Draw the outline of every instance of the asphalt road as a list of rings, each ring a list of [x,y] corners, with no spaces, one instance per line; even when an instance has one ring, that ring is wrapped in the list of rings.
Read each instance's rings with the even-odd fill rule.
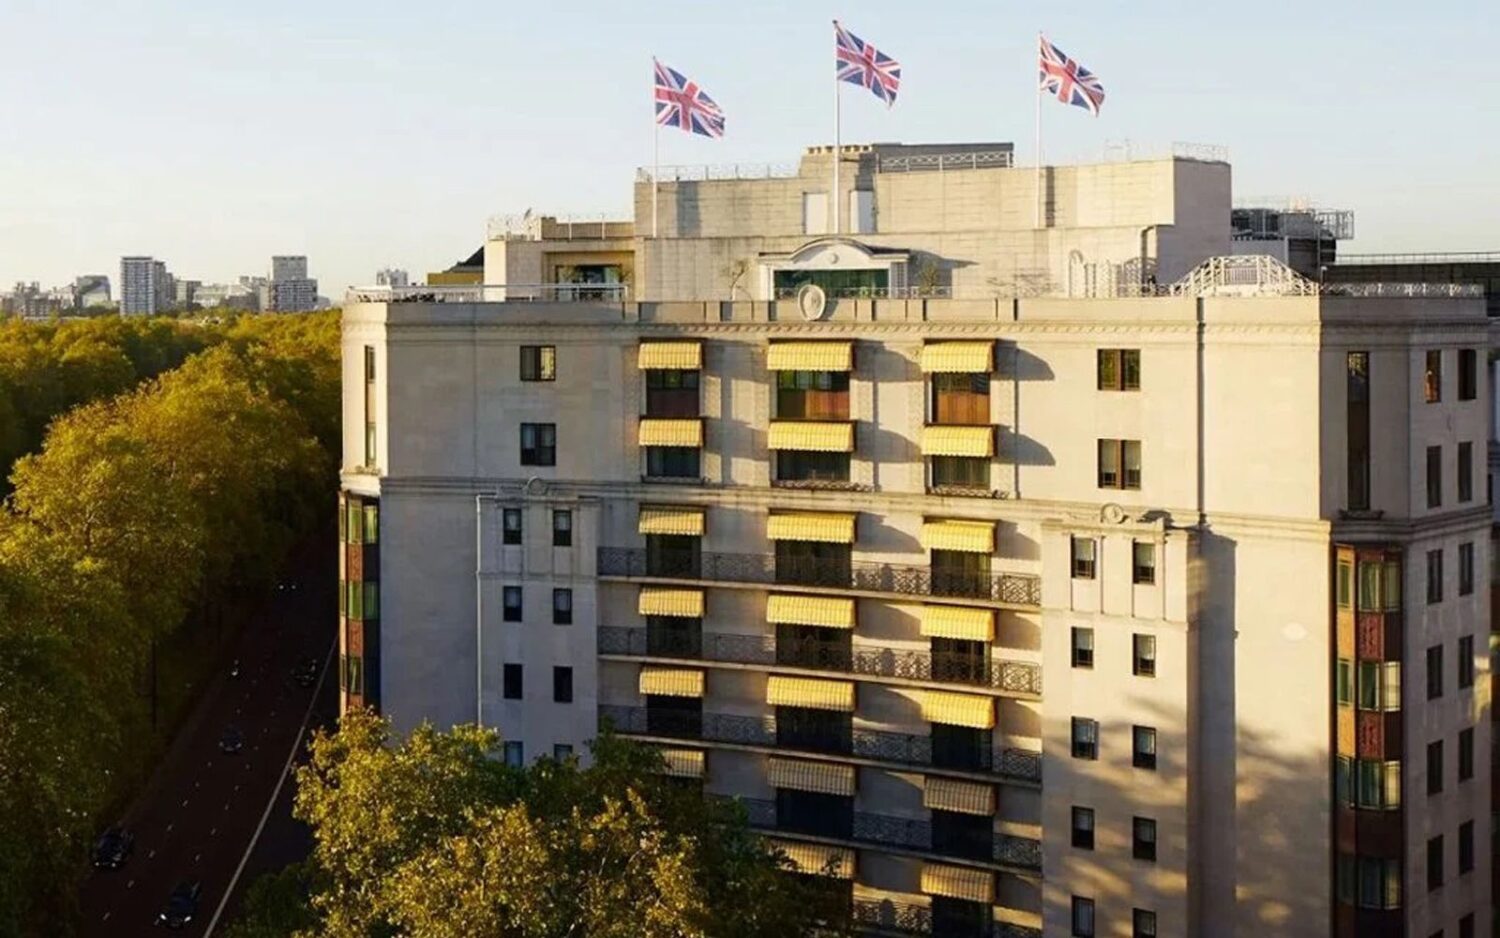
[[[82,886],[80,935],[94,936],[158,935],[155,919],[178,880],[193,879],[203,884],[198,914],[181,935],[202,936],[265,816],[264,828],[246,862],[219,928],[225,925],[254,876],[305,856],[309,845],[307,830],[290,816],[292,781],[285,783],[269,816],[265,813],[294,749],[301,760],[306,741],[298,742],[306,719],[306,733],[337,718],[337,690],[335,677],[336,552],[326,537],[299,550],[286,579],[297,587],[277,590],[241,635],[229,657],[239,656],[241,676],[232,678],[226,665],[215,673],[148,785],[120,822],[136,836],[134,853],[120,870],[94,872]],[[321,684],[303,689],[290,673],[305,658],[316,658],[323,669]],[[242,730],[245,745],[239,754],[220,753],[220,735],[231,724]]]

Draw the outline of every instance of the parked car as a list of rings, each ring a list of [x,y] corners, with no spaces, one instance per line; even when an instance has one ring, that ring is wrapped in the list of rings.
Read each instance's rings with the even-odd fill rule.
[[[241,731],[235,726],[231,725],[226,728],[221,735],[219,742],[219,750],[225,754],[237,754],[243,749],[244,737]]]
[[[201,882],[185,880],[176,885],[169,896],[163,911],[158,914],[155,924],[174,929],[180,929],[191,923],[198,910],[201,893]]]
[[[118,869],[124,864],[132,852],[134,845],[134,835],[119,826],[113,826],[103,832],[96,843],[93,854],[93,866],[99,869]]]

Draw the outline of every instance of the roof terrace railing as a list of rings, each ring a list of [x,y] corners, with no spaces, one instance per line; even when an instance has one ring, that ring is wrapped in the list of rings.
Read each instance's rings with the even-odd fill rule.
[[[987,168],[1009,168],[1014,166],[1014,155],[1012,150],[994,150],[969,152],[929,153],[883,156],[877,154],[876,171],[883,173],[922,172],[937,172]]]
[[[630,284],[617,283],[583,284],[572,283],[564,284],[538,284],[415,285],[403,287],[353,287],[346,293],[346,303],[482,303],[517,302],[600,303],[616,304],[630,301]]]
[[[723,164],[642,166],[637,168],[636,177],[637,182],[650,183],[654,177],[661,182],[685,182],[794,178],[799,175],[799,165],[794,163],[736,163]]]

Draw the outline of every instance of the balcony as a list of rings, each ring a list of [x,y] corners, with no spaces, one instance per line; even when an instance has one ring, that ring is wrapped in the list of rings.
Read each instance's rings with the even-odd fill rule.
[[[710,632],[688,635],[651,635],[646,628],[602,626],[598,628],[598,654],[643,658],[667,658],[778,667],[799,667],[857,675],[984,687],[1016,695],[1041,696],[1041,669],[1039,665],[997,658],[958,661],[924,651],[899,651],[883,647],[855,647],[851,649],[826,646],[779,648],[775,636],[716,633]]]
[[[976,856],[966,852],[947,851],[934,844],[932,825],[928,821],[854,811],[852,833],[848,839],[857,843],[905,850],[957,860],[977,862],[982,865],[1003,867],[1008,871],[1041,872],[1041,843],[1034,839],[994,833],[986,856]],[[712,796],[741,804],[747,812],[749,825],[754,829],[772,832],[799,833],[778,823],[777,806],[775,800],[722,796]]]
[[[646,549],[600,547],[596,556],[599,577],[652,578],[766,585],[797,585],[916,596],[966,598],[1030,609],[1040,607],[1040,578],[1034,575],[961,570],[935,570],[927,566],[911,566],[865,561],[787,563],[785,559],[779,564],[774,554],[699,553],[696,562],[655,558],[649,564]]]
[[[599,723],[610,723],[619,734],[687,739],[781,750],[797,750],[826,755],[845,755],[876,762],[943,770],[946,760],[940,757],[935,763],[931,736],[852,727],[851,733],[827,740],[828,745],[803,744],[795,747],[778,743],[777,722],[775,715],[755,717],[709,712],[678,715],[658,712],[648,717],[647,707],[604,705],[599,707]],[[1032,786],[1041,785],[1041,753],[1032,751],[987,745],[966,754],[961,771]]]
[[[933,934],[932,910],[927,906],[875,899],[855,898],[851,906],[852,920],[857,926],[881,932],[918,936],[929,936]],[[1042,938],[1042,930],[1001,922],[993,922],[989,929],[980,933],[981,938]]]

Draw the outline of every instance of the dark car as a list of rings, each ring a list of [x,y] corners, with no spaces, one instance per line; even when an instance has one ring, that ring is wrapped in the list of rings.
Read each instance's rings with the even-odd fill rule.
[[[105,831],[96,842],[93,854],[93,864],[96,869],[117,869],[123,865],[133,850],[135,836],[118,826],[114,826]]]
[[[229,726],[223,732],[219,741],[219,748],[222,753],[233,754],[240,752],[243,747],[244,739],[242,732],[236,726]]]
[[[182,928],[191,923],[198,910],[201,892],[201,884],[197,881],[180,881],[174,888],[167,901],[164,910],[157,915],[156,924],[175,929]]]

